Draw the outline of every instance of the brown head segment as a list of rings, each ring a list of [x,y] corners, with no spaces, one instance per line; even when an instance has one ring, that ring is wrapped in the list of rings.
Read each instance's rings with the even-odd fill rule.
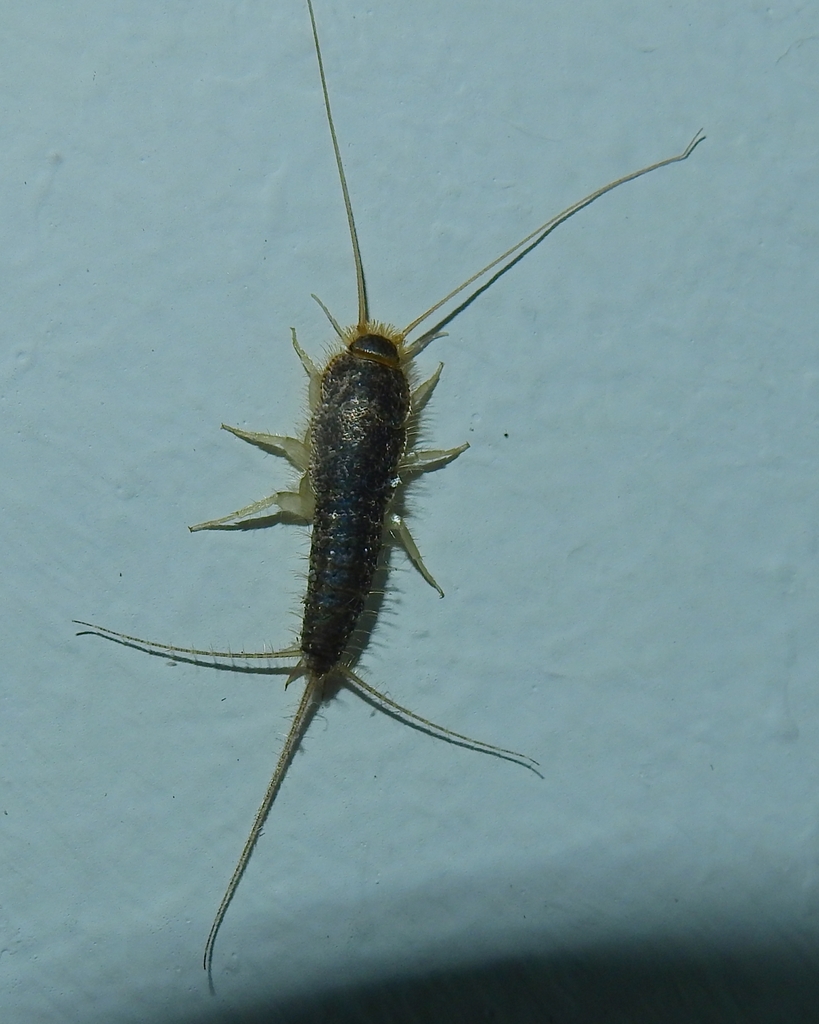
[[[381,335],[370,333],[356,337],[349,345],[349,351],[357,356],[377,362],[392,368],[399,368],[400,364],[399,350],[395,342]]]

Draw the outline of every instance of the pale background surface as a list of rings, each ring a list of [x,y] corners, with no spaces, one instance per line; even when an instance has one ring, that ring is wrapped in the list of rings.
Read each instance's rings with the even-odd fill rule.
[[[730,952],[735,938],[762,948],[816,948],[819,877],[818,251],[819,7],[731,2],[316,2],[375,316],[403,323],[541,220],[613,177],[680,150],[701,125],[709,137],[689,161],[623,188],[575,218],[458,320],[421,360],[422,370],[447,362],[428,420],[431,443],[473,448],[415,491],[414,535],[448,596],[441,602],[397,554],[391,596],[362,667],[368,679],[429,718],[536,756],[545,777],[425,738],[342,694],[312,726],[228,917],[214,959],[219,1002],[210,1001],[200,963],[203,941],[275,759],[296,698],[274,680],[176,666],[73,633],[75,616],[167,642],[255,649],[291,640],[307,539],[296,529],[189,536],[185,525],[228,512],[287,482],[286,468],[218,430],[220,422],[286,432],[303,418],[303,374],[288,341],[291,324],[316,356],[329,335],[312,290],[346,323],[354,314],[354,277],[302,0],[183,4],[6,2],[0,39],[0,140],[3,607],[0,1014],[5,1022],[187,1020],[356,982],[490,958],[667,942]]]

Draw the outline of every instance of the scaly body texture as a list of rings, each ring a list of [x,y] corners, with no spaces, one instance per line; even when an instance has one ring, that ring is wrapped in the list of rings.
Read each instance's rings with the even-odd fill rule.
[[[320,398],[309,427],[310,462],[308,472],[314,495],[313,526],[300,647],[308,674],[319,677],[326,675],[339,663],[363,610],[382,549],[386,514],[398,483],[398,462],[405,448],[410,401],[409,386],[394,343],[376,334],[357,339],[346,351],[333,358],[322,375]]]

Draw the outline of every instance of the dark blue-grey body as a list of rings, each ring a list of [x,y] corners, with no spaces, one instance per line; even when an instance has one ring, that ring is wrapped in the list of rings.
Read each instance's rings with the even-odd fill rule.
[[[410,401],[409,385],[394,342],[379,335],[367,334],[355,339],[344,352],[332,359],[322,376],[320,398],[310,424],[310,478],[315,498],[308,580],[300,645],[306,670],[313,678],[325,676],[341,660],[370,593],[384,537],[385,519],[398,482],[398,464],[405,448]]]

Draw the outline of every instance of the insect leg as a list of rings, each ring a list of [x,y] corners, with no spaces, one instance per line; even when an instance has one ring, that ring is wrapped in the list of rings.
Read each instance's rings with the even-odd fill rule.
[[[528,768],[540,776],[537,770],[538,762],[529,756],[472,738],[441,726],[420,716],[392,700],[365,682],[348,667],[339,664],[338,669],[354,687],[362,690],[384,708],[397,713],[405,720],[417,722],[427,730],[458,744],[514,762]]]
[[[292,343],[297,354],[307,374],[312,378],[320,379],[321,374],[306,352],[302,349],[298,341],[295,328],[291,328]]]
[[[310,516],[306,514],[302,496],[299,492],[289,491],[280,491],[232,513],[214,520],[203,522],[189,527],[190,532],[197,532],[202,530],[219,529],[237,525],[254,517],[260,512],[277,505],[280,511],[291,515],[306,524],[310,522]]]
[[[469,448],[469,443],[464,443],[456,448],[450,449],[430,449],[413,451],[405,454],[399,462],[399,472],[403,479],[443,467],[452,461]]]
[[[288,436],[244,431],[222,423],[222,428],[237,437],[260,448],[270,454],[284,458],[296,468],[303,472],[307,469],[309,456],[306,444],[302,440]]]
[[[396,514],[391,514],[388,521],[390,534],[403,548],[412,563],[428,584],[438,591],[441,598],[445,597],[442,589],[426,567],[419,550],[410,533],[403,518]]]
[[[418,414],[423,410],[439,380],[443,367],[444,363],[439,363],[437,368],[430,378],[418,386],[411,394],[411,407],[413,414]]]
[[[405,454],[399,462],[399,473],[404,483],[410,477],[442,467],[455,459],[469,447],[468,442],[458,447],[451,449],[433,449],[413,451]],[[388,526],[391,536],[402,546],[410,560],[428,584],[438,591],[439,595],[443,598],[444,592],[427,568],[403,518],[395,512],[388,517]]]
[[[308,398],[308,402],[311,412],[315,410],[320,398],[321,384],[321,373],[317,368],[309,356],[301,347],[298,341],[295,328],[291,328],[292,343],[295,350],[309,379]]]
[[[308,525],[312,522],[314,506],[314,497],[309,475],[305,472],[300,481],[298,491],[279,491],[246,507],[214,520],[208,521],[189,527],[191,532],[209,529],[228,529],[250,521],[261,512],[275,505],[279,507],[280,512],[290,516],[292,521],[302,525]]]

